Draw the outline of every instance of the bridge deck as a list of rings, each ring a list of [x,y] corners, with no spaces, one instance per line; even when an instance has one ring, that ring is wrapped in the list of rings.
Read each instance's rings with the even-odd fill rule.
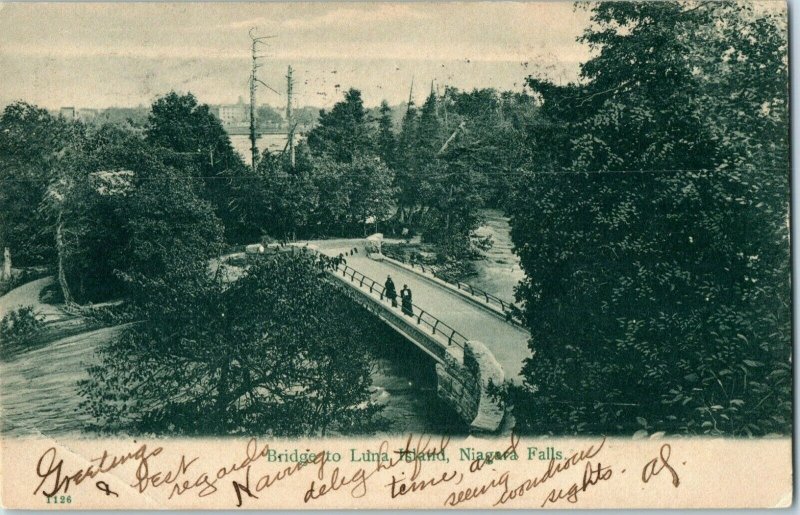
[[[520,373],[524,359],[531,355],[527,345],[529,333],[523,329],[505,321],[494,314],[462,297],[457,293],[436,285],[415,273],[395,266],[368,258],[360,241],[356,240],[314,241],[321,252],[331,256],[348,251],[354,247],[358,248],[358,254],[346,257],[347,265],[381,283],[385,281],[387,275],[391,275],[398,291],[407,283],[412,292],[414,304],[454,328],[468,339],[481,341],[490,349],[502,367],[507,378],[517,382],[521,381]]]

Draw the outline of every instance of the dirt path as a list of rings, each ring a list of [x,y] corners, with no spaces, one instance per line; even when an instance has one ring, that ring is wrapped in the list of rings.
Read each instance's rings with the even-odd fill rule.
[[[44,317],[45,321],[53,321],[65,318],[65,314],[56,306],[41,303],[39,299],[39,295],[42,289],[53,283],[54,277],[46,277],[26,283],[12,290],[0,297],[0,319],[9,312],[19,307],[28,305],[33,306],[36,311]]]
[[[78,381],[87,377],[87,367],[93,363],[95,349],[111,340],[122,330],[123,326],[103,328],[66,336],[70,331],[75,332],[74,323],[81,324],[81,318],[63,312],[57,306],[40,303],[39,292],[54,281],[52,276],[27,283],[0,297],[0,316],[20,306],[30,305],[49,322],[59,322],[49,327],[56,327],[53,334],[56,339],[35,349],[22,352],[9,360],[0,362],[0,432],[6,436],[81,434],[89,418],[79,407],[80,400],[77,387]]]

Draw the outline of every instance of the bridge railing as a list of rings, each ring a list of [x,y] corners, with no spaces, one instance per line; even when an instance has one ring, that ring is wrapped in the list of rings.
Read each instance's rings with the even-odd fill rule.
[[[434,335],[440,335],[447,340],[448,346],[455,345],[464,350],[467,339],[459,332],[427,311],[412,303],[412,315],[403,314],[416,322],[418,326],[423,326]],[[392,302],[385,296],[385,286],[371,278],[347,265],[342,261],[336,261],[336,258],[329,258],[325,266],[332,268],[333,273],[341,273],[342,277],[348,279],[361,289],[368,290],[370,294],[377,293],[381,301]],[[275,251],[290,251],[293,255],[297,252],[312,252],[319,256],[323,256],[319,251],[308,247],[285,246],[279,245],[269,247]],[[396,309],[403,310],[399,301]]]
[[[505,300],[472,285],[458,281],[452,281],[440,276],[433,267],[422,264],[411,260],[406,259],[393,253],[386,253],[387,256],[424,273],[427,273],[447,283],[489,305],[497,306],[505,315],[507,320],[518,325],[522,323],[519,315],[519,308],[512,302]]]
[[[448,345],[455,345],[463,349],[465,347],[467,340],[462,334],[447,324],[423,309],[416,305],[412,304],[412,309],[413,315],[404,314],[414,321],[418,325],[423,326],[434,335],[440,335],[448,340]],[[375,293],[379,294],[381,301],[391,302],[385,295],[385,289],[384,285],[343,263],[334,264],[337,273],[341,273],[343,277],[350,280],[350,282],[356,284],[360,289],[369,290],[370,293]],[[399,301],[397,309],[401,309]]]

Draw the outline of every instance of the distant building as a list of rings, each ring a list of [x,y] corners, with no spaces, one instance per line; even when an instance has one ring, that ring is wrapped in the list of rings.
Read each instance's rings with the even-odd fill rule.
[[[98,115],[98,109],[82,108],[77,111],[76,117],[83,121],[92,121],[96,119]]]
[[[59,108],[59,115],[68,120],[79,120],[87,122],[95,120],[98,116],[99,112],[97,109],[87,108],[83,108],[77,109],[71,106],[67,106]]]
[[[240,96],[237,104],[221,105],[217,106],[216,113],[224,127],[238,127],[247,126],[249,123],[249,107]]]
[[[73,107],[61,107],[59,113],[60,116],[64,118],[69,120],[73,120],[76,119],[76,109]]]

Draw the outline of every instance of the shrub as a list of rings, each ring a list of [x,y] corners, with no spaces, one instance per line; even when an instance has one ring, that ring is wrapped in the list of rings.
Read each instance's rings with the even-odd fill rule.
[[[33,343],[36,336],[43,326],[43,318],[34,310],[33,306],[22,306],[6,314],[0,321],[0,350],[2,350],[2,357],[6,358],[28,347]]]

